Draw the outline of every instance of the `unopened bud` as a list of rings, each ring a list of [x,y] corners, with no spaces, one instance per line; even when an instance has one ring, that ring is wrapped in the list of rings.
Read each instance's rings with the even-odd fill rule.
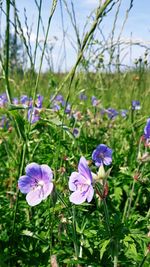
[[[104,179],[106,177],[106,173],[103,165],[104,164],[100,165],[98,172],[98,178],[100,179]]]

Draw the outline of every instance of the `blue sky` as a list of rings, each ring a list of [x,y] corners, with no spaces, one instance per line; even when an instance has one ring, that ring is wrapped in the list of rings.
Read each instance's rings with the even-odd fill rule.
[[[128,41],[131,37],[131,32],[133,41],[139,40],[144,43],[150,48],[150,17],[149,13],[150,7],[150,0],[134,0],[132,9],[130,13],[123,32],[121,38],[122,39]],[[60,68],[61,71],[65,70],[64,53],[64,47],[62,44],[63,37],[62,30],[62,25],[60,11],[60,5],[58,4],[56,11],[52,20],[51,26],[49,34],[49,44],[54,44],[53,56],[54,68],[56,71]],[[85,24],[88,18],[87,31],[90,26],[92,22],[92,17],[90,17],[91,12],[98,6],[100,0],[72,0],[74,4],[75,11],[77,24],[81,39],[83,36],[83,29]],[[32,27],[31,41],[32,49],[34,49],[37,23],[37,11],[35,3],[33,0],[16,0],[17,7],[19,11],[20,21],[21,19],[22,26],[25,30],[24,17],[24,8],[26,8],[26,13],[27,15],[29,28]],[[76,39],[73,28],[68,15],[63,5],[64,27],[66,34],[65,40],[66,50],[66,57],[67,69],[71,68],[75,62],[76,58],[76,53],[73,47],[77,47],[76,44]],[[108,39],[111,35],[113,24],[115,14],[117,5],[116,5],[103,21],[101,25],[101,28],[106,39]],[[116,40],[119,33],[126,14],[126,10],[127,10],[130,4],[130,0],[122,0],[120,12],[118,17],[114,39]],[[46,28],[51,6],[52,1],[48,0],[43,0],[42,5],[42,17],[44,26],[46,30]],[[143,56],[145,49],[141,49],[137,46],[132,46],[132,61],[139,56]],[[125,59],[125,63],[129,65],[129,45],[123,53],[122,52],[122,57],[126,55]],[[41,29],[39,38],[42,45],[43,35]],[[40,59],[40,50],[38,50],[37,65],[38,66]],[[47,64],[44,59],[43,66],[43,70],[47,69]],[[96,36],[101,42],[101,37],[98,33]],[[66,0],[69,6],[70,0]],[[5,20],[4,15],[2,20]],[[57,42],[54,37],[57,37]],[[4,23],[1,25],[5,25]],[[107,61],[107,55],[106,58]]]

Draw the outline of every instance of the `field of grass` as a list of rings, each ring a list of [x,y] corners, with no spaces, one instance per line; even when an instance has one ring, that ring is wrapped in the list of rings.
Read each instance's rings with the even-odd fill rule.
[[[6,53],[0,84],[0,226],[0,266],[19,267],[112,267],[149,267],[150,263],[150,124],[149,106],[150,102],[150,73],[148,65],[141,61],[133,68],[129,70],[109,72],[104,70],[90,71],[84,69],[82,63],[84,49],[97,24],[93,24],[84,39],[75,65],[70,72],[66,73],[37,72],[33,68],[21,73],[10,71],[10,56]],[[102,8],[97,10],[97,22],[112,1],[107,0]],[[6,1],[7,5],[7,18],[9,18],[9,9],[10,1]],[[9,50],[9,38],[6,38],[6,46]],[[53,5],[52,15],[56,7]],[[7,37],[9,32],[5,32]]]

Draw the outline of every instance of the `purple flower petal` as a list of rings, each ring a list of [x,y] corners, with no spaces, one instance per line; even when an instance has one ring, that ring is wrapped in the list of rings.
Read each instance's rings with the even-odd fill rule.
[[[44,164],[43,164],[39,167],[41,167],[42,176],[43,178],[41,179],[45,180],[46,183],[46,181],[50,182],[51,181],[53,177],[53,173],[51,169],[48,165]]]
[[[45,200],[48,196],[49,195],[50,195],[53,189],[53,183],[49,183],[48,187],[45,183],[43,186],[39,186],[30,191],[27,195],[26,198],[27,201],[30,206],[34,206],[38,204],[43,200]]]
[[[87,199],[88,203],[89,201],[90,203],[93,198],[94,194],[94,190],[92,186],[90,186],[88,190]]]
[[[33,178],[38,181],[39,180],[43,179],[42,178],[42,172],[40,166],[41,165],[39,165],[36,163],[31,163],[27,165],[25,170],[27,175],[28,176],[29,176]]]
[[[25,194],[27,193],[31,190],[32,186],[33,183],[34,185],[34,181],[32,181],[32,179],[30,177],[26,176],[21,176],[18,181],[18,186],[21,192]]]
[[[41,200],[44,200],[50,195],[52,191],[54,186],[53,183],[48,183],[50,184],[45,184],[43,187],[44,194],[43,195],[43,199]]]
[[[150,137],[150,117],[148,120],[147,118],[147,122],[146,125],[144,129],[144,135],[145,139],[149,139]]]
[[[78,181],[79,181],[80,174],[77,172],[73,172],[70,177],[69,180],[69,189],[72,191],[76,191],[76,187],[75,182]]]
[[[91,182],[92,182],[92,177],[91,172],[87,164],[87,163],[86,159],[82,156],[80,159],[78,166],[78,170],[81,175]]]
[[[37,187],[33,190],[28,193],[26,197],[27,202],[30,206],[34,206],[38,204],[43,200],[44,194],[42,187],[38,187],[40,186]]]
[[[71,200],[69,201],[75,204],[82,204],[84,201],[85,203],[85,201],[87,197],[87,195],[85,194],[81,194],[83,193],[79,190],[76,191],[71,194],[69,199]]]
[[[112,157],[111,159],[108,155],[108,158],[107,155],[104,159],[104,161],[103,161],[105,165],[110,165],[112,162]]]

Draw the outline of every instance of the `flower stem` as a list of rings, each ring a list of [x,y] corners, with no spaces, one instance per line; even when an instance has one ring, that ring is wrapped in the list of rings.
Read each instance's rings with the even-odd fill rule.
[[[126,217],[128,218],[130,213],[131,205],[133,197],[134,190],[135,184],[135,178],[133,181],[130,197],[129,200],[129,204],[127,212],[127,216]]]
[[[77,242],[76,227],[76,223],[75,219],[76,215],[75,217],[76,213],[75,215],[75,206],[73,206],[72,209],[72,213],[73,217],[72,221],[73,231],[74,247],[75,253],[76,258],[78,259],[78,246]]]
[[[110,222],[109,214],[107,206],[106,199],[104,197],[103,201],[104,209],[106,224],[107,228],[110,238],[111,236]]]
[[[115,245],[114,258],[114,267],[117,267],[118,265],[118,240],[114,240],[116,241],[114,245]]]
[[[114,267],[117,267],[118,259],[118,255],[114,255]]]

